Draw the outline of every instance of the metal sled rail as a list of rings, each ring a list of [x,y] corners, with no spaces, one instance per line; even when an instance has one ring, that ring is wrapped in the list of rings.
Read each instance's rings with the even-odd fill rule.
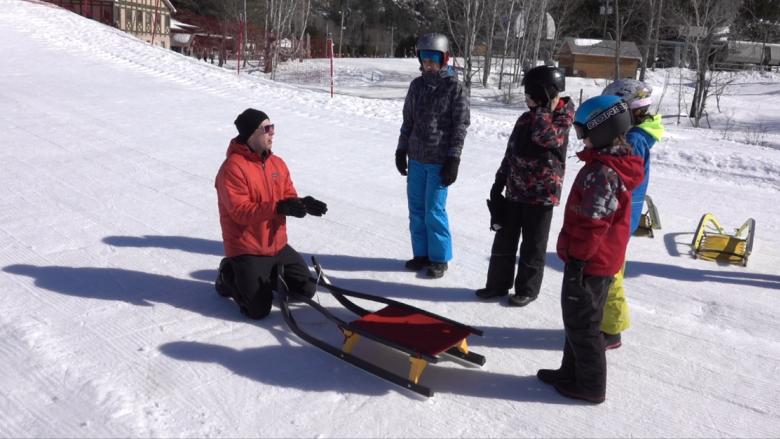
[[[332,285],[325,275],[316,257],[311,257],[319,278],[310,280],[327,289],[344,307],[360,317],[351,323],[340,319],[316,302],[302,295],[289,291],[283,279],[283,267],[278,265],[278,294],[283,317],[289,328],[302,339],[339,359],[387,381],[427,397],[433,396],[433,390],[417,383],[424,367],[429,363],[437,363],[439,353],[445,353],[481,366],[486,362],[484,356],[469,351],[465,339],[469,335],[485,336],[483,331],[393,300],[343,289]],[[345,335],[345,342],[341,350],[306,332],[297,325],[288,305],[289,297],[312,307],[338,326]],[[412,365],[408,379],[352,355],[351,350],[361,337],[366,338],[408,354]],[[375,313],[368,311],[349,300],[347,296],[388,305]]]

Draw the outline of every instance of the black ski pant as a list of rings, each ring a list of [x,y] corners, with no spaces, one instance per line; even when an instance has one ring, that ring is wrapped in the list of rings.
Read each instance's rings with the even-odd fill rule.
[[[515,294],[520,296],[535,297],[539,295],[542,283],[546,259],[547,244],[553,213],[553,206],[549,206],[516,202],[507,200],[504,220],[502,226],[495,235],[490,258],[486,287],[492,290],[508,290],[512,288],[514,278]],[[518,268],[516,277],[514,277],[514,268],[519,245],[520,258],[517,264]],[[519,242],[522,234],[522,243]]]
[[[309,281],[311,274],[302,256],[288,244],[274,256],[242,255],[228,259],[230,263],[226,264],[222,274],[231,290],[233,299],[238,305],[242,314],[252,319],[261,319],[267,316],[270,312],[273,300],[273,293],[276,289],[278,276],[277,269],[277,264],[281,264],[284,268],[284,279],[290,291],[298,293],[308,297],[313,297],[316,291],[316,285]],[[232,275],[223,272],[232,269]],[[232,277],[233,282],[228,281]]]
[[[613,276],[598,276],[579,273],[581,276],[569,277],[565,272],[561,298],[562,313],[566,338],[561,369],[569,374],[574,375],[582,388],[591,396],[605,396],[607,372],[604,341],[600,332],[604,306]]]

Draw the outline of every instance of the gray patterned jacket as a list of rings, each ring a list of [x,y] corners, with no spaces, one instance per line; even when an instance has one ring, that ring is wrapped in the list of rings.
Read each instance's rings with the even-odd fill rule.
[[[469,100],[467,87],[453,75],[449,68],[431,72],[425,72],[411,82],[403,108],[403,123],[397,149],[406,150],[409,158],[424,164],[443,164],[447,156],[460,157],[470,120]]]

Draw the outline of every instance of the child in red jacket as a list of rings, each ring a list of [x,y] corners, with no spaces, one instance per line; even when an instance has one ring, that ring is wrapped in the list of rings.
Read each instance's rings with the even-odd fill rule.
[[[633,123],[628,104],[617,96],[598,96],[583,103],[575,114],[574,124],[578,137],[584,141],[586,148],[577,154],[585,163],[575,179],[565,207],[564,222],[557,244],[558,256],[566,263],[561,296],[561,304],[566,337],[561,368],[556,370],[544,369],[538,371],[537,376],[543,382],[554,385],[555,389],[564,396],[599,404],[605,400],[606,386],[606,360],[604,344],[600,329],[607,292],[613,277],[621,268],[629,236],[631,212],[631,191],[644,180],[643,159],[634,155],[624,136]]]

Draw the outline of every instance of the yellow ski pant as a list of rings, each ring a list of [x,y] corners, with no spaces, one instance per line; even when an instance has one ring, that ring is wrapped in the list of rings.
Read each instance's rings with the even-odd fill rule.
[[[609,288],[606,302],[604,306],[604,313],[601,327],[601,331],[613,335],[622,332],[630,327],[630,319],[629,310],[625,295],[623,283],[626,264],[625,260],[621,269],[615,276]]]

